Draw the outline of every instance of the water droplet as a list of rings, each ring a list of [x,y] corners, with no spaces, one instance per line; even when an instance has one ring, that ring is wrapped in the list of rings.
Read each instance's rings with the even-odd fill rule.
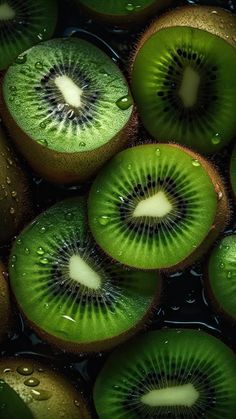
[[[131,96],[129,95],[127,95],[122,97],[116,101],[116,105],[122,110],[126,110],[130,108],[133,104],[133,100]]]
[[[43,120],[39,125],[41,129],[45,129],[46,128],[46,124]]]
[[[21,245],[22,243],[21,239],[19,239],[21,238],[17,239],[17,245]]]
[[[30,252],[29,248],[25,248],[25,253],[27,254],[31,253]]]
[[[133,12],[135,9],[135,7],[132,3],[128,3],[125,7],[126,10],[130,12]]]
[[[12,216],[15,212],[15,210],[12,206],[10,209],[10,213]]]
[[[40,381],[36,378],[30,378],[26,380],[25,379],[24,384],[27,386],[31,387],[35,387],[39,385],[40,383]]]
[[[155,152],[156,156],[159,157],[160,157],[161,153],[161,152],[160,148],[157,148]]]
[[[13,165],[13,161],[9,158],[8,157],[7,161],[10,166]]]
[[[195,167],[199,167],[200,165],[200,163],[198,159],[192,159],[192,165]]]
[[[52,397],[52,393],[46,390],[31,390],[32,397],[36,400],[39,401],[47,400],[51,398]]]
[[[17,368],[17,372],[21,375],[23,375],[27,376],[32,375],[32,374],[34,371],[34,369],[32,367],[20,366]]]
[[[10,368],[6,368],[2,371],[5,373],[10,373],[11,371],[11,369]]]
[[[42,258],[39,260],[41,264],[45,265],[48,264],[49,261],[48,260],[45,256],[44,258]]]
[[[7,184],[11,184],[11,181],[9,177],[7,175],[6,180]]]
[[[44,146],[48,146],[48,143],[46,139],[39,139],[37,140],[39,143],[40,144]]]
[[[211,140],[212,144],[217,145],[222,141],[221,135],[218,133],[217,133],[213,135]]]
[[[81,147],[85,147],[86,146],[85,142],[80,142],[79,145]]]
[[[35,68],[39,70],[41,70],[45,67],[44,66],[42,62],[36,62],[35,64]]]
[[[18,64],[22,64],[26,63],[27,59],[27,54],[21,54],[15,59],[15,63]]]
[[[108,224],[110,219],[108,216],[103,216],[99,217],[99,221],[98,219],[100,225],[104,226]]]
[[[18,91],[17,90],[16,86],[13,86],[13,85],[9,87],[9,90],[14,93],[14,92]]]
[[[224,269],[225,265],[222,261],[220,264],[220,268],[223,269]]]
[[[41,247],[39,247],[37,251],[37,254],[42,255],[45,253],[44,249]]]
[[[17,258],[16,254],[15,256],[14,254],[11,259],[13,263],[16,262]]]
[[[45,233],[46,229],[45,227],[41,227],[40,230],[41,233]]]
[[[218,194],[218,200],[221,200],[223,196],[223,195],[222,191],[219,191]]]
[[[69,221],[74,219],[74,214],[70,212],[66,212],[65,214],[65,218],[68,222]]]
[[[229,271],[227,275],[228,280],[229,279],[232,278],[232,272]]]
[[[12,191],[11,194],[14,199],[17,195],[17,192],[16,191]]]
[[[128,164],[127,169],[130,170],[132,169],[132,165],[130,164]]]

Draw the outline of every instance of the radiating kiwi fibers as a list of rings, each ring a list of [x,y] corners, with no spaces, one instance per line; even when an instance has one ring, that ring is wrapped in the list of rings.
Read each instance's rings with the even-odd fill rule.
[[[236,355],[218,339],[201,331],[193,330],[164,330],[150,332],[123,345],[112,354],[106,363],[96,381],[94,391],[94,401],[100,419],[134,419],[138,418],[147,419],[151,418],[165,419],[169,418],[178,419],[199,419],[203,417],[208,419],[235,418],[236,404]]]
[[[233,191],[235,197],[236,195],[236,146],[235,146],[232,153],[230,165],[230,176],[231,184]]]
[[[53,419],[61,417],[72,419],[89,419],[91,416],[80,393],[60,374],[46,364],[37,361],[33,359],[18,358],[1,358],[0,363],[0,401],[1,405],[0,414],[0,419]]]
[[[29,184],[27,177],[16,156],[9,144],[1,127],[0,128],[0,215],[0,245],[4,244],[12,238],[19,230],[31,214],[32,210],[31,196]]]
[[[21,309],[34,328],[48,341],[72,352],[87,351],[98,351],[112,346],[124,340],[133,334],[144,325],[153,308],[157,304],[160,291],[160,279],[156,273],[147,273],[126,269],[116,264],[112,264],[107,258],[100,254],[89,233],[86,223],[86,209],[85,202],[75,198],[55,205],[42,214],[18,236],[11,253],[9,273],[12,290]]]
[[[88,210],[90,227],[96,241],[103,250],[113,258],[126,265],[142,269],[171,269],[182,268],[201,256],[223,228],[228,217],[229,212],[227,199],[222,181],[214,168],[202,157],[180,146],[172,144],[147,144],[128,149],[116,155],[102,170],[98,175],[93,184],[89,195]]]
[[[104,53],[95,46],[82,39],[68,38],[50,40],[34,47],[24,54],[22,58],[23,62],[19,62],[8,69],[3,84],[3,98],[5,105],[3,110],[3,118],[20,150],[34,169],[47,179],[58,182],[73,182],[84,179],[92,175],[113,154],[122,149],[129,140],[131,117],[133,108],[132,99],[129,95],[129,87],[118,66]]]
[[[206,285],[208,293],[212,301],[216,308],[228,317],[236,322],[236,235],[229,235],[222,239],[213,250],[210,256],[208,264],[206,280]]]
[[[0,70],[6,69],[14,60],[18,55],[27,49],[43,40],[50,38],[54,31],[57,19],[57,4],[56,0],[0,0]]]
[[[9,332],[10,321],[11,313],[10,300],[9,289],[8,284],[4,276],[5,270],[4,266],[0,260],[0,342],[7,336],[7,332]]]
[[[236,111],[236,17],[221,9],[202,7],[198,6],[176,9],[158,20],[147,30],[137,47],[132,70],[132,89],[141,117],[146,128],[153,137],[161,141],[174,141],[191,147],[198,151],[205,153],[214,153],[226,145],[236,134],[236,125],[234,116]]]

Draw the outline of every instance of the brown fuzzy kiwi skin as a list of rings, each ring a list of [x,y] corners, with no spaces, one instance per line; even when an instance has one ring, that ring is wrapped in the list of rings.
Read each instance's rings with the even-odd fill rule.
[[[219,7],[214,7],[194,5],[195,6],[189,6],[179,7],[161,15],[158,19],[156,19],[142,35],[136,47],[132,60],[132,66],[138,53],[138,52],[149,38],[160,30],[172,27],[189,27],[202,30],[210,33],[223,39],[232,46],[236,48],[236,16],[224,9]]]
[[[0,260],[0,343],[4,340],[8,333],[10,328],[11,320],[11,307],[10,298],[9,287],[6,279],[4,275],[6,271],[4,266],[2,262]]]
[[[139,24],[143,22],[147,19],[151,17],[155,14],[163,11],[172,6],[175,0],[158,0],[154,3],[141,12],[131,12],[125,15],[115,15],[107,14],[96,12],[80,2],[79,0],[74,0],[75,3],[80,7],[81,11],[89,17],[102,22],[113,25],[117,25],[123,28],[127,28],[131,25]]]
[[[131,144],[137,130],[137,113],[134,106],[132,114],[129,120],[122,130],[117,133],[111,140],[102,146],[91,151],[68,153],[57,152],[46,147],[38,143],[32,138],[27,135],[16,123],[8,110],[3,97],[3,93],[1,88],[0,99],[0,113],[7,128],[19,151],[25,158],[33,170],[49,182],[61,184],[72,184],[86,181],[93,177],[104,164],[108,160],[114,155]]]
[[[1,187],[0,196],[1,197],[0,202],[0,245],[4,244],[12,238],[33,214],[32,208],[30,188],[27,177],[18,160],[15,153],[8,143],[6,136],[1,127],[0,128],[0,183]]]
[[[81,354],[79,353],[89,354],[93,354],[97,352],[106,351],[110,350],[134,336],[139,332],[145,329],[150,323],[150,321],[156,309],[160,302],[162,293],[163,285],[162,277],[159,273],[159,284],[157,288],[151,304],[149,308],[144,315],[137,324],[128,330],[124,332],[119,335],[113,337],[102,341],[83,343],[73,342],[64,340],[54,336],[46,332],[28,318],[23,311],[19,301],[16,301],[16,305],[17,304],[26,321],[29,325],[41,338],[49,343],[52,347],[75,354]]]
[[[26,403],[33,414],[35,419],[55,419],[61,417],[61,414],[64,413],[64,417],[70,419],[91,419],[92,417],[81,394],[77,391],[69,381],[49,367],[46,363],[42,363],[34,360],[35,359],[15,358],[1,358],[0,363],[0,379],[3,379],[9,386],[13,388],[16,392]],[[52,396],[46,400],[35,400],[32,396],[32,391],[36,391],[40,392],[40,390],[47,390]],[[25,380],[33,378],[39,380],[39,384],[37,386],[31,387],[24,384]],[[32,374],[28,375],[20,374],[16,369],[20,367],[27,368],[33,370]]]

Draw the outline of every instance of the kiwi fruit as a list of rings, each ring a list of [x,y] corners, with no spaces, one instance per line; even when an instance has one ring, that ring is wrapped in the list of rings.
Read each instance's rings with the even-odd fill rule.
[[[185,148],[175,144],[144,144],[123,151],[115,156],[100,172],[91,187],[88,203],[88,214],[91,231],[98,245],[111,257],[123,264],[140,269],[163,269],[172,270],[181,269],[192,263],[203,254],[224,227],[229,217],[228,201],[221,178],[213,166],[201,156]]]
[[[73,198],[61,202],[50,208],[43,213],[19,235],[12,249],[10,259],[10,281],[13,292],[20,308],[34,329],[47,341],[61,348],[76,353],[80,351],[91,352],[110,348],[131,336],[146,324],[147,320],[158,301],[160,293],[160,277],[155,273],[145,273],[141,271],[132,271],[117,264],[112,264],[108,258],[101,255],[88,230],[86,219],[86,201],[82,198]]]
[[[236,356],[226,345],[216,338],[204,332],[196,330],[173,330],[152,331],[134,340],[116,350],[107,360],[96,381],[94,391],[94,399],[97,412],[100,419],[121,419],[152,418],[165,419],[169,418],[178,419],[198,419],[202,417],[209,419],[219,419],[224,417],[228,419],[234,419],[236,408]]]
[[[220,8],[215,8],[200,6],[188,6],[175,9],[156,20],[144,34],[137,46],[132,66],[132,91],[143,123],[152,137],[160,141],[174,141],[188,146],[202,153],[213,153],[218,151],[228,144],[236,135],[236,125],[234,116],[236,111],[236,16]]]
[[[232,234],[233,235],[226,236],[220,240],[212,251],[210,255],[207,267],[206,278],[205,282],[207,291],[214,306],[218,310],[227,318],[231,320],[236,321],[236,264],[236,235]]]
[[[20,164],[13,150],[8,143],[6,136],[1,127],[0,128],[0,215],[1,213],[0,222],[0,245],[3,245],[13,237],[23,225],[26,219],[31,215],[32,211],[31,196],[29,184],[27,177]]]
[[[9,329],[11,315],[10,300],[9,289],[8,284],[4,275],[5,271],[5,268],[2,262],[0,260],[0,343],[5,338]]]
[[[1,358],[0,363],[0,419],[53,419],[57,418],[84,419],[89,419],[91,416],[80,392],[76,390],[66,378],[51,368],[46,363],[42,363],[30,358],[26,359],[17,357],[18,358]]]
[[[0,62],[0,70],[6,69],[9,65],[13,63],[17,56],[30,47],[38,43],[51,37],[55,29],[57,18],[57,4],[56,0],[0,0],[0,43],[1,47]]]
[[[95,19],[101,20],[114,25],[125,26],[135,23],[139,23],[156,13],[173,4],[173,0],[134,0],[130,1],[124,0],[76,0],[82,9]]]
[[[234,195],[235,197],[236,195],[236,146],[235,146],[232,153],[230,165],[230,176],[231,184]]]
[[[19,149],[34,170],[49,181],[61,183],[72,183],[85,180],[91,176],[114,154],[124,148],[130,139],[132,129],[134,128],[133,103],[127,82],[117,65],[104,52],[85,40],[76,38],[63,38],[51,40],[36,46],[24,53],[24,61],[14,65],[9,68],[4,78],[2,96],[2,110],[3,118]]]

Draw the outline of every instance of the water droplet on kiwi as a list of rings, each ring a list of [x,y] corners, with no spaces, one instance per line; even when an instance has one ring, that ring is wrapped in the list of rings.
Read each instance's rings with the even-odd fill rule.
[[[212,14],[218,14],[218,11],[214,10],[209,12]]]
[[[11,371],[11,369],[9,368],[5,368],[3,371],[3,373],[10,373]]]
[[[132,169],[132,165],[130,164],[128,164],[127,169],[130,170]]]
[[[33,374],[34,370],[32,367],[20,366],[17,368],[17,372],[21,375],[28,376]]]
[[[223,195],[222,191],[219,191],[217,195],[218,195],[218,200],[221,200],[223,196]]]
[[[41,129],[45,129],[46,128],[46,124],[43,120],[39,125],[39,126]]]
[[[39,247],[37,251],[37,254],[42,255],[45,253],[44,249],[41,247]]]
[[[128,3],[125,7],[126,11],[131,12],[133,12],[135,10],[135,6],[131,3]]]
[[[11,183],[11,181],[9,177],[7,175],[6,179],[6,183],[10,185]]]
[[[15,95],[14,97],[13,95],[9,97],[9,100],[10,102],[14,102],[15,100]]]
[[[36,62],[35,64],[35,68],[39,70],[41,70],[45,67],[44,66],[42,62]]]
[[[219,133],[215,133],[212,137],[212,138],[211,140],[212,144],[217,145],[222,141],[221,135]]]
[[[98,220],[100,225],[105,226],[109,223],[110,218],[107,216],[100,216]]]
[[[43,259],[42,257],[39,261],[40,263],[44,265],[48,264],[49,260],[45,257]]]
[[[223,269],[224,269],[225,265],[222,261],[220,264],[220,268]]]
[[[17,245],[21,245],[22,243],[21,239],[17,239]]]
[[[76,407],[80,407],[80,402],[78,400],[74,400],[74,403]]]
[[[38,141],[41,145],[46,146],[48,145],[48,143],[46,139],[39,139]]]
[[[40,233],[45,233],[46,232],[46,228],[45,227],[41,227],[40,229]]]
[[[14,254],[11,259],[13,263],[16,262],[17,258],[16,254],[15,256]]]
[[[125,95],[127,96],[124,96],[120,98],[116,101],[116,105],[122,110],[126,110],[130,108],[133,104],[133,100],[131,96],[129,95]]]
[[[70,212],[66,212],[65,215],[65,219],[68,221],[70,221],[74,219],[74,214]]]
[[[227,278],[229,279],[232,278],[232,272],[230,270],[227,274]]]
[[[13,164],[13,161],[9,158],[8,157],[7,161],[10,166],[14,165]]]
[[[15,210],[12,206],[10,209],[10,214],[13,215],[14,215],[15,211]]]
[[[85,142],[80,142],[79,145],[81,147],[85,147],[86,146]]]
[[[195,167],[199,167],[200,165],[200,163],[198,159],[192,159],[192,165]]]
[[[13,190],[11,193],[12,197],[15,198],[17,196],[17,192]]]
[[[9,90],[13,93],[17,91],[17,90],[16,86],[13,86],[13,85],[9,87]]]
[[[31,390],[32,397],[36,400],[39,401],[47,400],[51,398],[52,397],[52,393],[46,390]]]
[[[29,248],[25,248],[25,254],[30,254],[30,252]]]
[[[161,151],[158,147],[155,152],[156,156],[159,157],[160,157],[161,153]]]
[[[24,381],[24,384],[29,387],[35,387],[39,385],[40,383],[40,381],[36,378],[32,378],[34,377],[30,378]]]

